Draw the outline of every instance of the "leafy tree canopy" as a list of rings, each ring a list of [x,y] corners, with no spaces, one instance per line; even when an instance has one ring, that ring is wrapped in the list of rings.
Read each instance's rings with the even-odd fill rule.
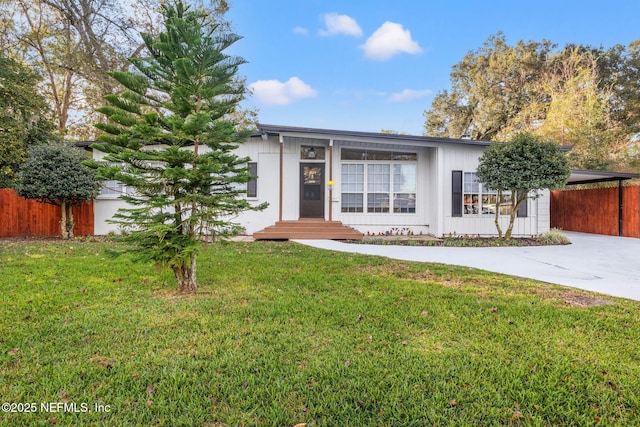
[[[16,186],[16,193],[25,198],[34,199],[61,206],[62,215],[61,232],[63,238],[73,237],[73,217],[71,211],[72,206],[84,201],[92,200],[98,195],[101,186],[96,177],[96,171],[87,167],[83,163],[87,158],[81,150],[67,145],[59,144],[43,144],[29,148],[27,160],[18,175],[18,182]]]
[[[559,146],[552,142],[543,142],[539,137],[525,133],[521,133],[514,136],[510,143],[502,144],[493,144],[486,149],[480,159],[477,171],[478,179],[489,188],[498,192],[498,200],[502,200],[503,193],[508,192],[512,195],[510,199],[511,207],[510,222],[505,237],[510,239],[517,211],[521,205],[528,198],[537,196],[529,194],[538,190],[558,188],[564,185],[569,177],[570,171],[567,159]],[[496,227],[501,238],[502,232],[498,219],[498,209],[496,209]]]
[[[150,260],[172,269],[182,291],[193,292],[197,291],[196,270],[196,256],[202,241],[230,232],[235,226],[230,220],[242,211],[265,208],[251,205],[245,197],[245,185],[252,177],[247,166],[248,159],[237,156],[234,151],[250,134],[240,128],[238,119],[239,103],[244,97],[245,87],[236,75],[244,59],[227,55],[223,52],[240,38],[204,10],[193,10],[180,0],[163,3],[164,30],[158,35],[142,34],[149,56],[131,59],[135,72],[115,72],[110,74],[127,89],[120,94],[107,96],[110,105],[99,110],[109,118],[109,122],[95,125],[105,133],[93,147],[108,154],[106,160],[111,163],[100,168],[102,178],[119,180],[136,191],[122,197],[133,207],[120,210],[114,221],[129,232],[126,239],[134,245],[130,248],[143,259]]]
[[[11,187],[17,173],[25,159],[27,150],[30,145],[48,142],[54,138],[51,132],[54,128],[53,124],[49,121],[49,111],[46,101],[34,89],[40,81],[40,77],[18,62],[6,56],[4,52],[0,51],[0,187]]]
[[[504,34],[500,33],[488,39],[480,49],[468,53],[461,62],[455,65],[451,73],[452,90],[438,93],[433,102],[431,110],[425,112],[426,118],[425,130],[428,135],[458,138],[467,135],[476,140],[491,140],[510,120],[517,113],[535,97],[536,93],[532,89],[532,85],[539,75],[553,46],[549,41],[525,43],[521,41],[512,47],[507,44]]]
[[[570,159],[573,167],[601,169],[620,168],[632,160],[634,139],[640,130],[639,110],[640,100],[640,40],[630,44],[628,48],[619,45],[607,50],[571,44],[559,51],[554,51],[556,46],[545,40],[541,42],[519,42],[512,46],[508,45],[503,34],[499,33],[488,39],[480,49],[468,53],[453,69],[451,75],[451,89],[437,93],[430,110],[425,111],[425,134],[456,138],[466,136],[480,140],[505,141],[520,132],[528,132],[559,144],[573,147]]]

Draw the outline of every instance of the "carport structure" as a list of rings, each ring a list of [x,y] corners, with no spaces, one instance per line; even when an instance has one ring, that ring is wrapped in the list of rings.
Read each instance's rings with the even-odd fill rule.
[[[581,170],[573,170],[567,184],[568,189],[551,192],[551,226],[565,230],[608,235],[640,238],[640,185],[624,186],[625,181],[640,177],[640,174]],[[616,181],[618,185],[604,188],[572,189],[575,185],[599,183]]]

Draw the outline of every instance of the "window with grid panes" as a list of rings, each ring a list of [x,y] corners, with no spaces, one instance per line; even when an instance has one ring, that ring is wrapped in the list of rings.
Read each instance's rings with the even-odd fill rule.
[[[361,213],[364,209],[364,164],[342,164],[341,169],[341,174],[342,180],[341,185],[342,205],[341,212]]]
[[[350,162],[341,164],[342,181],[341,188],[341,211],[347,213],[360,213],[364,212],[373,213],[416,213],[416,173],[417,167],[415,162],[417,158],[416,153],[403,153],[354,149],[341,150],[341,160]]]
[[[498,197],[497,192],[489,189],[482,185],[478,180],[476,172],[464,172],[463,177],[463,213],[466,215],[495,215],[496,209],[499,209],[499,215],[509,215],[511,211],[511,192],[504,192],[501,197],[500,202],[498,207]]]

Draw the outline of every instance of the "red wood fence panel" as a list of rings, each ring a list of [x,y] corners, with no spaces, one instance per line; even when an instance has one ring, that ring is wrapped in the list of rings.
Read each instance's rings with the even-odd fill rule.
[[[640,238],[640,186],[630,186],[628,187],[624,187],[623,200],[623,235],[627,237],[633,237]]]
[[[605,188],[553,191],[551,193],[551,226],[565,230],[617,236],[619,235],[619,188],[615,187]],[[632,237],[640,237],[640,186],[623,187],[623,236]]]
[[[60,225],[61,211],[60,207],[49,204],[22,198],[16,195],[14,191],[9,189],[0,189],[0,237],[54,237],[60,235]],[[94,211],[93,202],[87,202],[73,208],[73,212],[75,224],[74,234],[78,236],[94,235]]]

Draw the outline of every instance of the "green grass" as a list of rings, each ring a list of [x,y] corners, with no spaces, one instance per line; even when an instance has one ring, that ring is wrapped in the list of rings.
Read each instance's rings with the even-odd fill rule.
[[[0,413],[0,426],[100,425],[113,426],[289,426],[343,426],[640,425],[640,303],[464,268],[392,261],[387,259],[324,251],[290,243],[233,243],[213,245],[199,257],[200,295],[177,296],[172,277],[145,264],[132,264],[128,257],[107,258],[103,251],[114,243],[87,242],[29,241],[1,243],[0,252],[0,395],[5,403],[37,403],[37,413]],[[39,407],[42,402],[109,405],[110,412],[43,412]]]

